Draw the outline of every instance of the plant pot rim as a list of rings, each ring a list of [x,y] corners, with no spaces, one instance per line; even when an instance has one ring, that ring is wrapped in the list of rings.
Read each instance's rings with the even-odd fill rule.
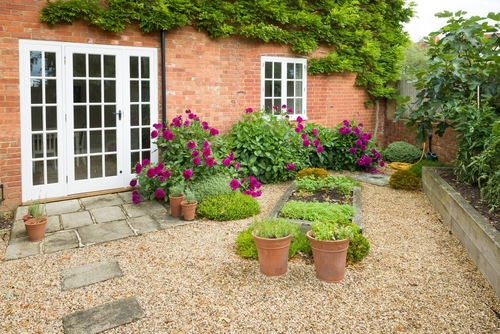
[[[305,234],[309,237],[319,242],[341,242],[347,240],[351,241],[350,240],[350,238],[341,239],[339,240],[319,240],[315,238],[314,238],[312,229],[310,230]]]
[[[42,216],[39,222],[35,217],[33,217],[25,221],[25,225],[36,225],[43,224],[47,219],[47,218],[45,215],[43,218]],[[35,221],[34,222],[36,223],[29,223],[31,222]]]
[[[260,239],[275,240],[280,240],[288,238],[292,236],[292,234],[290,234],[284,237],[278,238],[270,238],[260,237],[256,235],[255,234],[255,230],[252,231],[252,236]]]
[[[182,202],[181,200],[181,205],[195,205],[199,202],[195,201],[192,203],[188,203],[187,201],[183,200]]]

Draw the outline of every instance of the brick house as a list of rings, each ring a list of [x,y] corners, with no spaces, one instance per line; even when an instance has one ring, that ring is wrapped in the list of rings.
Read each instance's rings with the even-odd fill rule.
[[[325,54],[328,48],[320,48],[307,57],[292,53],[289,46],[233,37],[215,40],[189,26],[164,33],[164,68],[162,63],[162,33],[142,34],[137,26],[133,25],[120,34],[104,32],[81,21],[70,24],[58,24],[51,28],[40,21],[40,11],[46,0],[8,1],[0,3],[1,78],[0,86],[0,178],[5,198],[0,209],[11,208],[37,198],[58,199],[126,189],[132,176],[132,168],[143,156],[155,158],[149,136],[151,125],[162,120],[162,69],[165,68],[166,118],[171,119],[189,108],[211,125],[223,132],[236,122],[247,107],[258,108],[285,104],[294,106],[295,115],[325,126],[333,126],[347,118],[364,123],[367,130],[373,130],[375,121],[374,107],[365,108],[364,102],[370,99],[363,89],[354,85],[355,74],[307,75],[307,61],[312,57]],[[382,141],[384,134],[382,114],[378,137]],[[382,102],[381,115],[386,106]]]

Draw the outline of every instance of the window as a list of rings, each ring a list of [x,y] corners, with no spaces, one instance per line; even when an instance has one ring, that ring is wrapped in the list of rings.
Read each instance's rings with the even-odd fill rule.
[[[261,105],[266,112],[278,115],[282,112],[282,106],[285,105],[288,110],[294,111],[289,114],[291,119],[296,119],[299,115],[303,118],[306,118],[306,90],[307,76],[306,71],[307,59],[300,59],[277,57],[267,57],[265,56],[261,58],[261,88],[262,92],[261,99]]]

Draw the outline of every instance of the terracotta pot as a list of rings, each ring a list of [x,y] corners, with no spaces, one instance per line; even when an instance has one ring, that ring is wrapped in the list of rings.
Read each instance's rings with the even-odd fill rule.
[[[37,218],[32,218],[25,221],[25,226],[28,237],[31,242],[34,242],[41,241],[44,237],[46,226],[48,220],[47,217],[42,217],[39,223],[36,219]]]
[[[184,220],[189,220],[187,221],[193,220],[195,219],[195,215],[196,211],[197,201],[194,201],[196,202],[190,204],[186,201],[181,201],[181,205],[184,218]]]
[[[34,217],[33,216],[29,214],[26,214],[25,216],[24,214],[22,218],[23,220],[25,222],[30,219]]]
[[[182,200],[183,202],[183,196],[173,196],[169,195],[170,212],[173,217],[180,217],[182,213],[181,202]]]
[[[316,273],[316,277],[321,280],[327,282],[339,282],[345,277],[345,271],[347,252],[349,245],[350,239],[319,241],[312,236],[312,231],[308,231],[306,235],[309,239],[313,254],[314,262]]]
[[[284,275],[287,271],[288,257],[291,239],[291,235],[286,237],[274,239],[261,238],[256,236],[252,233],[257,249],[260,268],[261,273],[271,277]]]

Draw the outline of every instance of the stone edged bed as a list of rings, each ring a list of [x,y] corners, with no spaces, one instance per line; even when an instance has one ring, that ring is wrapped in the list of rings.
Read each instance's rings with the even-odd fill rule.
[[[352,199],[355,212],[353,219],[353,223],[355,223],[359,228],[362,232],[362,214],[361,191],[361,187],[353,187],[353,197]],[[295,189],[296,187],[296,183],[292,182],[275,205],[268,215],[269,218],[277,218],[281,209],[287,201]],[[302,220],[286,219],[292,222],[297,223],[304,232],[308,231],[312,223],[311,221]]]
[[[456,191],[442,178],[436,170],[447,168],[449,167],[424,167],[422,170],[422,176],[423,190],[437,212],[439,212],[451,232],[457,237],[473,261],[495,291],[500,297],[500,233],[480,214]]]

